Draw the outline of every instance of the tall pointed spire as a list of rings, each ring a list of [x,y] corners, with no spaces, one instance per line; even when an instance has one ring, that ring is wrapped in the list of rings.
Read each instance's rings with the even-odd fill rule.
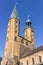
[[[15,6],[10,17],[11,18],[15,18],[19,19],[18,16],[16,8],[16,4]]]

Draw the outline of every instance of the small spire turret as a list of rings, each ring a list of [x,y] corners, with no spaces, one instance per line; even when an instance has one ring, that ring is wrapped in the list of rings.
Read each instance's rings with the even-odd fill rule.
[[[32,27],[31,24],[32,24],[30,18],[29,20],[29,16],[28,19],[26,21],[26,28],[31,27]]]

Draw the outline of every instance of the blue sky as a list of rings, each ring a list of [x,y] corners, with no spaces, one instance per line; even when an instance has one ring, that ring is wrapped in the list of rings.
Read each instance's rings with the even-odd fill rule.
[[[34,29],[35,45],[37,47],[38,47],[42,45],[43,45],[43,0],[0,0],[0,56],[3,57],[4,55],[4,50],[6,39],[6,34],[8,22],[10,16],[13,10],[14,6],[16,2],[18,3],[17,6],[17,10],[20,21],[20,35],[23,36],[23,34],[24,36],[23,31],[25,27],[25,23],[27,19],[27,18],[29,14],[32,24],[32,25]]]

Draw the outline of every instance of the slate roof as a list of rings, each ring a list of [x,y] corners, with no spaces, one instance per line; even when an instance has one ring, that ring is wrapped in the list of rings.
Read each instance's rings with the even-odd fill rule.
[[[28,50],[27,53],[25,53],[20,57],[23,58],[27,56],[31,55],[40,51],[43,51],[43,46],[41,46],[33,50]]]
[[[28,47],[21,44],[20,45],[20,58],[25,54],[30,51],[32,50]]]

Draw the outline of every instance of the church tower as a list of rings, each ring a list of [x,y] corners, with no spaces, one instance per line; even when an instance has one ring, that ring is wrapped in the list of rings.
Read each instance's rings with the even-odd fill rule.
[[[7,62],[9,59],[13,61],[14,60],[15,61],[19,60],[20,56],[23,54],[24,54],[24,50],[27,51],[28,46],[31,49],[31,47],[32,47],[32,49],[34,49],[34,30],[33,30],[31,21],[29,19],[26,21],[26,27],[24,31],[24,37],[19,36],[19,26],[20,26],[20,22],[18,17],[17,10],[16,10],[16,4],[8,21],[8,28],[7,27],[6,44],[5,44],[5,50],[4,50],[4,60],[3,60],[3,64],[2,65],[6,65]],[[23,52],[21,52],[21,49]],[[30,46],[32,46],[30,47]],[[21,54],[21,55],[20,54]],[[10,63],[10,62],[9,63]]]
[[[17,43],[18,39],[19,29],[19,19],[17,13],[16,6],[15,6],[11,15],[8,21],[8,26],[7,30],[6,41],[4,54],[4,58],[5,60],[14,56],[14,55],[17,56],[18,56],[19,53],[17,52],[19,51],[18,48],[19,45],[17,44],[18,42]]]
[[[32,24],[30,19],[27,19],[26,23],[26,27],[24,31],[24,38],[30,41],[33,49],[34,49],[34,31],[32,27]]]

